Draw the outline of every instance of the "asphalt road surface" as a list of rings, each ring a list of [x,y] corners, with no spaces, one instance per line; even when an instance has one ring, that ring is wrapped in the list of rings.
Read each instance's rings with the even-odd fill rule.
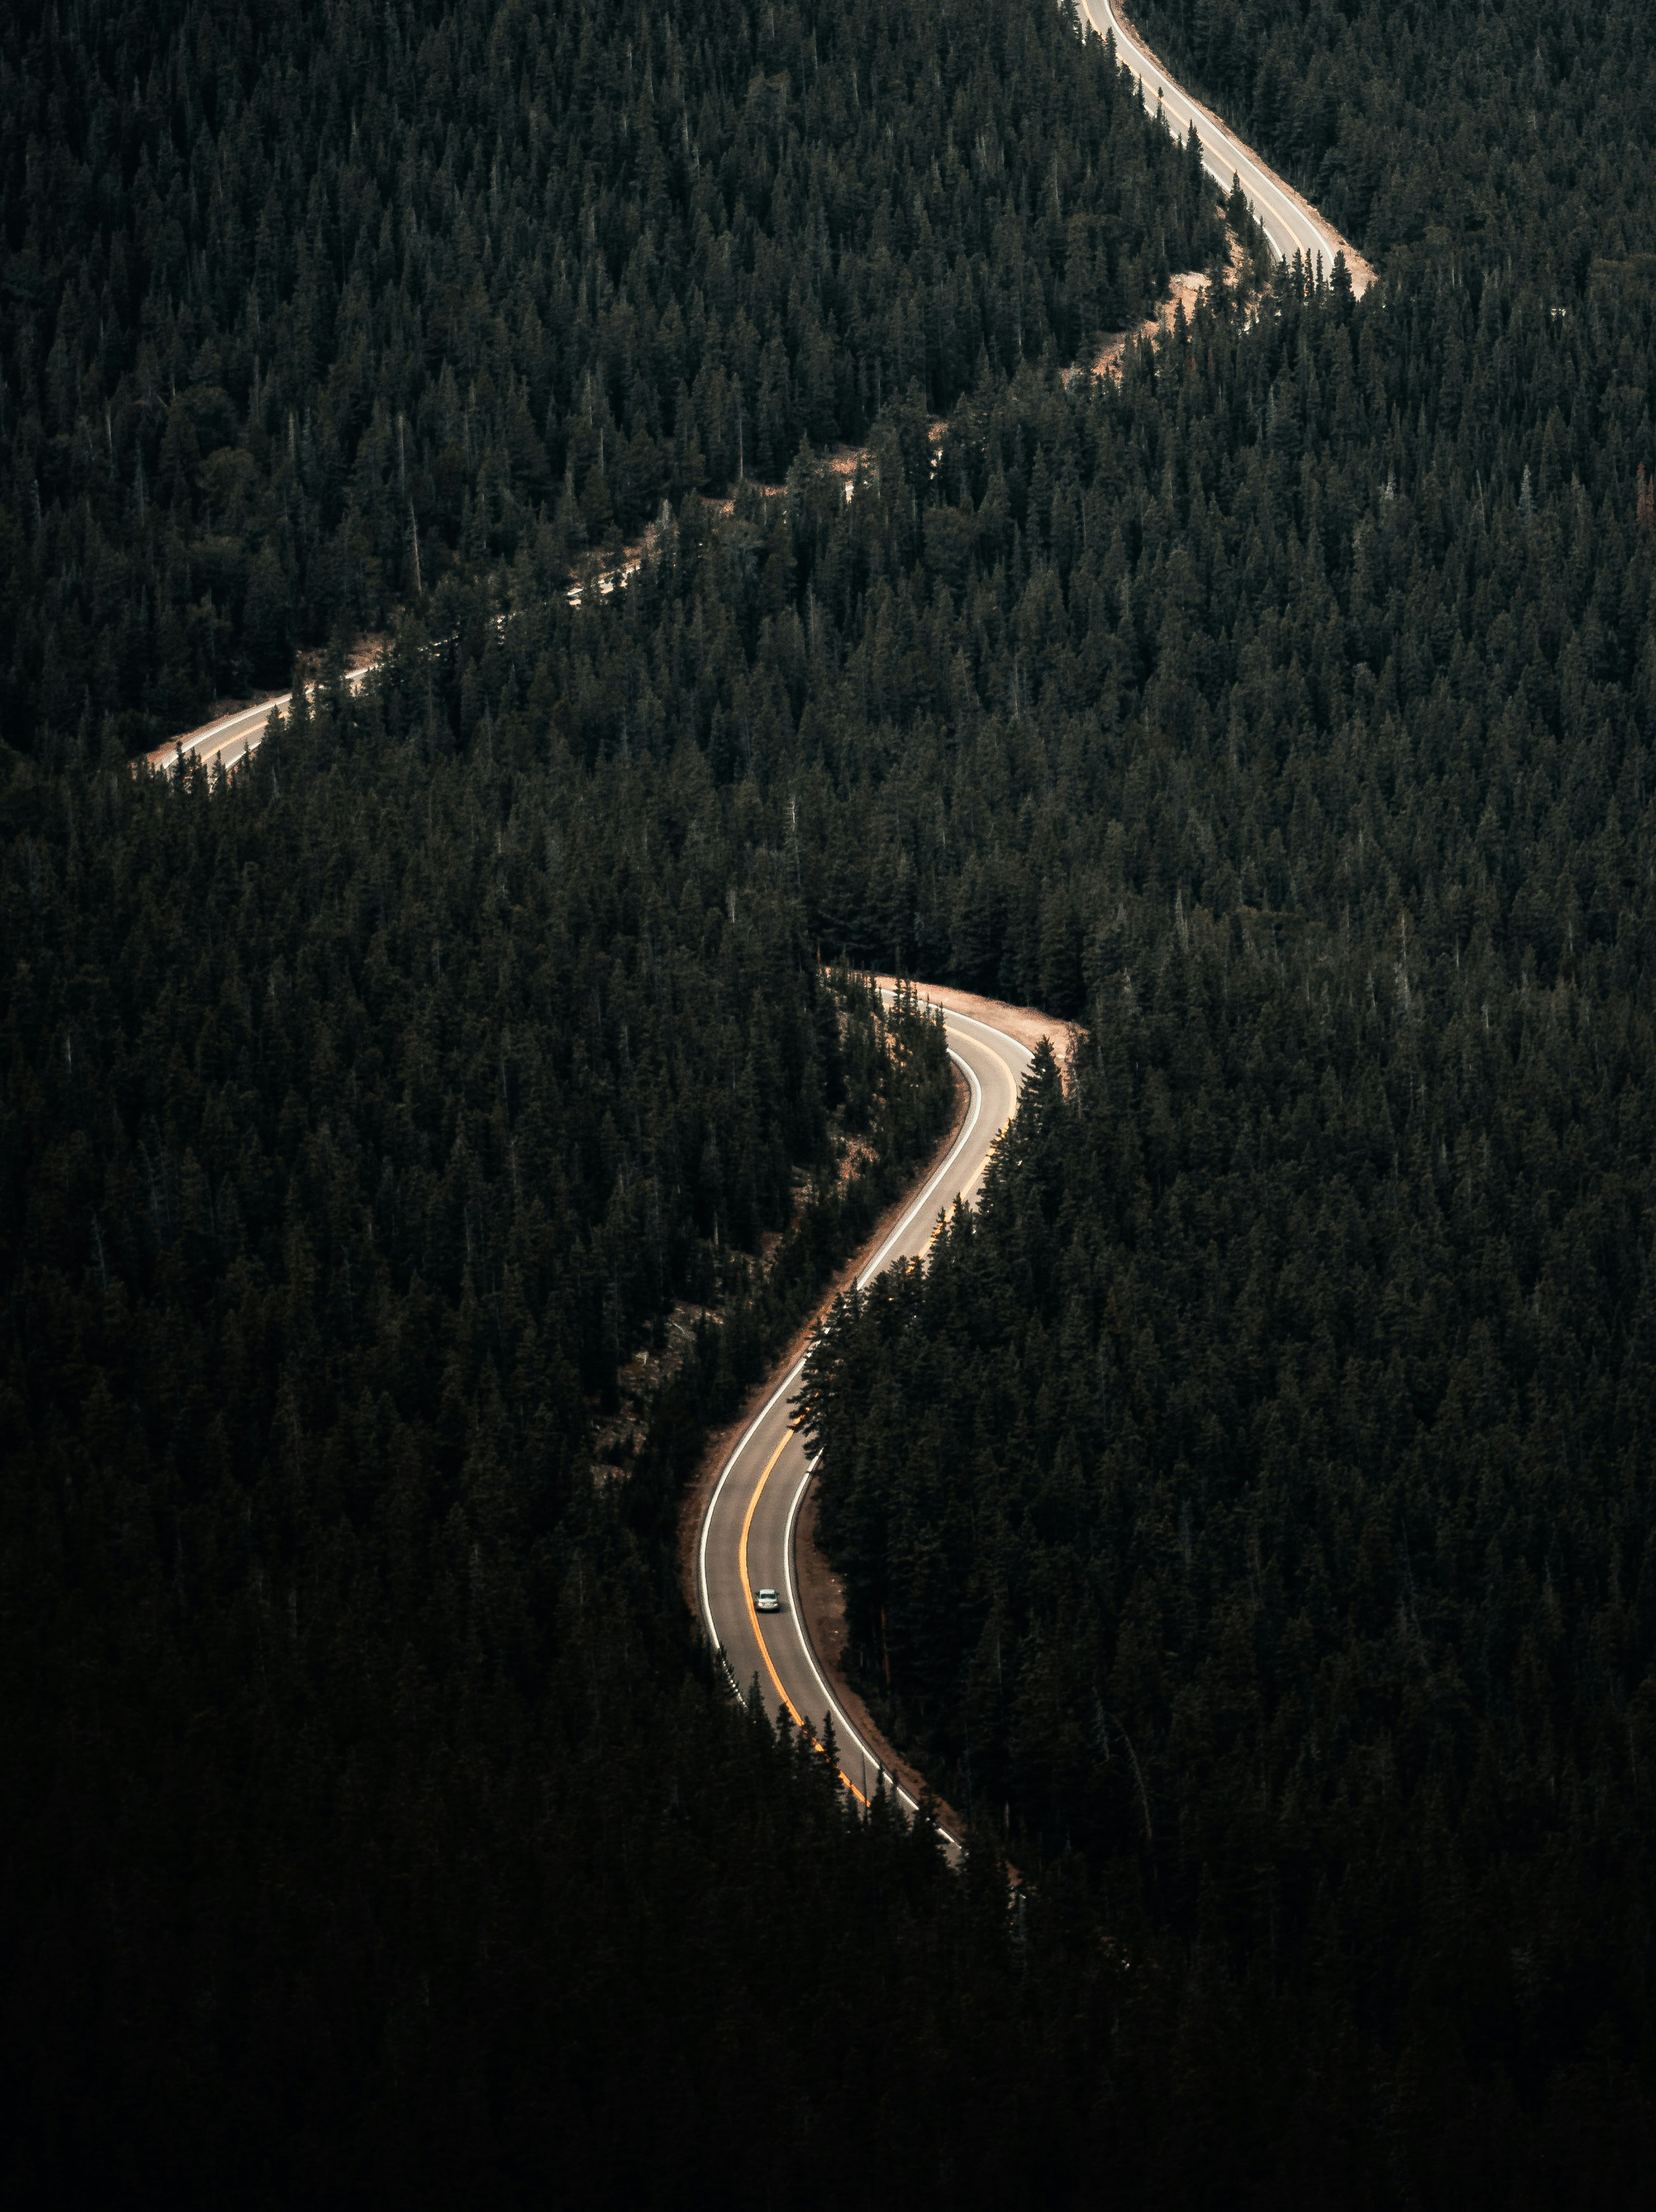
[[[147,757],[149,766],[167,775],[174,774],[180,754],[196,765],[206,767],[216,762],[227,774],[259,744],[272,711],[285,718],[293,695],[289,692],[230,714],[152,751]],[[348,671],[345,681],[351,690],[358,689],[370,671],[366,667]]]
[[[723,1468],[703,1521],[698,1543],[697,1582],[704,1625],[736,1690],[745,1696],[757,1677],[767,1711],[782,1705],[820,1741],[825,1716],[831,1716],[843,1778],[865,1803],[876,1786],[881,1765],[832,1693],[809,1639],[798,1601],[795,1558],[795,1530],[811,1474],[791,1405],[803,1378],[802,1359],[772,1385],[766,1404],[738,1440]],[[895,1261],[925,1252],[940,1214],[975,1194],[994,1143],[1014,1114],[1022,1079],[1032,1056],[1026,1047],[984,1022],[945,1009],[949,1053],[965,1077],[971,1096],[961,1132],[946,1158],[907,1206],[862,1279],[868,1279]],[[763,1587],[777,1591],[781,1611],[760,1615],[753,1601]],[[915,1799],[898,1788],[901,1802],[913,1810]],[[955,1850],[959,1841],[944,1832],[944,1842]]]
[[[1331,270],[1336,253],[1344,251],[1355,293],[1365,291],[1373,274],[1354,249],[1325,220],[1312,211],[1210,112],[1201,107],[1172,77],[1135,32],[1128,27],[1111,0],[1082,0],[1087,17],[1101,38],[1113,32],[1118,58],[1141,84],[1147,110],[1154,115],[1159,99],[1169,123],[1183,139],[1194,119],[1202,146],[1204,167],[1227,195],[1237,176],[1273,249],[1286,261],[1297,252],[1312,266],[1320,253],[1325,275]]]

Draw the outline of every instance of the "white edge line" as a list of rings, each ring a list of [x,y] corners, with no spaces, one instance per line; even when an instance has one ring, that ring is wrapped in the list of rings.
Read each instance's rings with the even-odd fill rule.
[[[803,1356],[792,1368],[765,1405],[752,1419],[728,1455],[703,1519],[699,1547],[699,1574],[703,1616],[715,1654],[723,1658],[725,1647],[720,1638],[712,1611],[707,1575],[707,1552],[711,1527],[722,1492],[740,1455],[776,1405],[803,1372]]]
[[[865,1778],[870,1764],[887,1780],[898,1801],[917,1814],[918,1803],[880,1759],[865,1745],[825,1681],[816,1659],[813,1647],[799,1607],[794,1570],[794,1553],[797,1518],[820,1455],[808,1462],[788,1510],[784,1537],[784,1578],[797,1642],[827,1705],[843,1732],[842,1749],[854,1746],[862,1763]],[[941,1823],[936,1823],[938,1835],[957,1852],[963,1845]]]

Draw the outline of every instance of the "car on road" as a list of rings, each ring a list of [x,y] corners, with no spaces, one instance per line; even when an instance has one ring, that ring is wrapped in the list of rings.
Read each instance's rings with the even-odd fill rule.
[[[762,1588],[756,1592],[755,1602],[757,1610],[762,1613],[780,1611],[780,1601],[776,1592],[774,1589]]]

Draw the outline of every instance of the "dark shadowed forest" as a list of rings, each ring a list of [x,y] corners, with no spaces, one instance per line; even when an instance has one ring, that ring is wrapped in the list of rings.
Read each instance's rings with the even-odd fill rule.
[[[246,9],[153,0],[33,12],[0,26],[0,2000],[13,2189],[180,2203],[364,2198],[838,2198],[850,2153],[924,2203],[1549,2207],[1630,2200],[1656,2149],[1656,1290],[1655,39],[1640,10],[1143,4],[1146,36],[1376,261],[1376,287],[1278,268],[1062,6],[403,4]],[[679,1595],[676,1525],[697,1454],[946,1127],[952,1090],[938,1026],[857,980],[872,965],[1038,1005],[1083,1027],[1068,1074],[1044,1059],[984,1190],[916,1270],[838,1305],[808,1371],[825,1547],[847,1582],[857,1686],[971,1826],[964,1870],[884,1805],[857,1820],[810,1747],[720,1695]],[[129,757],[294,666],[322,662],[318,694],[233,777],[132,775]],[[1104,380],[1089,365],[1185,269],[1216,281]],[[364,629],[388,641],[360,695],[339,672]],[[643,542],[625,589],[569,592]]]

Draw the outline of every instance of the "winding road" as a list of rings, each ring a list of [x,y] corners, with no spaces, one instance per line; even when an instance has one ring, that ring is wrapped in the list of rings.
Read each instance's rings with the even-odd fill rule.
[[[773,1383],[762,1409],[746,1428],[725,1462],[703,1518],[697,1547],[697,1589],[706,1629],[738,1694],[746,1694],[756,1678],[767,1710],[785,1703],[795,1720],[820,1739],[825,1716],[831,1717],[843,1781],[865,1804],[882,1772],[881,1759],[853,1723],[813,1649],[801,1607],[795,1554],[797,1523],[813,1473],[791,1406],[803,1376],[803,1358]],[[1006,1031],[946,1006],[943,1010],[950,1055],[965,1077],[971,1094],[963,1126],[944,1160],[927,1179],[863,1273],[866,1280],[892,1263],[925,1253],[939,1215],[976,1192],[995,1142],[1015,1111],[1020,1085],[1032,1054]],[[761,1615],[754,1601],[762,1588],[777,1592],[781,1609]],[[916,1801],[887,1773],[887,1784],[911,1812]],[[944,1830],[943,1841],[953,1853],[959,1841]]]
[[[1087,19],[1101,38],[1113,34],[1118,59],[1140,84],[1147,110],[1154,114],[1159,101],[1168,123],[1182,138],[1196,123],[1205,169],[1227,195],[1233,178],[1239,178],[1256,218],[1275,252],[1287,261],[1297,252],[1312,267],[1320,255],[1325,273],[1331,270],[1336,253],[1344,252],[1355,293],[1361,295],[1373,280],[1373,272],[1352,246],[1226,126],[1222,120],[1178,84],[1110,0],[1081,0]]]

